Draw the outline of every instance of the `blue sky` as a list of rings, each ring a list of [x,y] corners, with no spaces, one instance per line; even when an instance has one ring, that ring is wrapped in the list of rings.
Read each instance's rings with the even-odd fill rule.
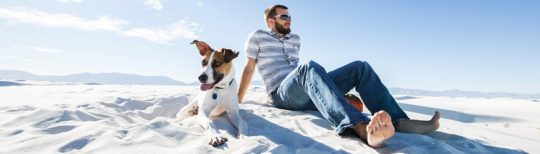
[[[225,47],[240,51],[240,57],[235,62],[238,77],[246,58],[243,48],[247,35],[255,29],[264,29],[263,10],[271,4],[279,3],[288,6],[292,17],[292,32],[300,35],[302,46],[300,53],[301,63],[312,59],[326,67],[329,71],[355,60],[368,61],[388,87],[413,88],[431,90],[457,89],[496,92],[540,93],[540,6],[540,2],[529,0],[512,1],[492,0],[423,1],[419,0],[377,1],[263,1],[244,0],[240,1],[218,1],[194,0],[190,1],[150,0],[0,0],[0,69],[16,69],[42,75],[62,75],[85,72],[96,73],[114,72],[147,75],[167,76],[180,81],[189,82],[195,81],[200,71],[200,58],[194,46],[188,44],[194,39],[206,41],[214,48]],[[257,74],[253,80],[262,80]]]

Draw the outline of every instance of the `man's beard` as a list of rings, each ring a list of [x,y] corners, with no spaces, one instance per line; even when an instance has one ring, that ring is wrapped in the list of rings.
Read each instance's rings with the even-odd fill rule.
[[[280,33],[284,35],[289,34],[291,30],[290,28],[285,28],[283,25],[279,24],[276,20],[275,24],[276,30]]]

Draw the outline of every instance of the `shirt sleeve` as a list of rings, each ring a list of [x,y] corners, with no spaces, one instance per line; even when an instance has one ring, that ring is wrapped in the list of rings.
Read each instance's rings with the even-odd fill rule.
[[[300,51],[301,44],[300,39],[301,38],[297,35],[296,35],[298,42],[297,40],[298,44],[298,51]]]
[[[248,38],[245,43],[245,47],[244,47],[247,54],[247,57],[255,59],[257,59],[257,56],[260,50],[259,41],[257,37],[257,31],[258,30],[254,31],[248,36]]]

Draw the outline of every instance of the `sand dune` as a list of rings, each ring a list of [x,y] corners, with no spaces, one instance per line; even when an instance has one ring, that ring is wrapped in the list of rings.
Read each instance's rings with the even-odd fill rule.
[[[427,119],[436,109],[442,113],[441,127],[437,132],[425,135],[398,133],[387,141],[385,148],[373,149],[351,135],[337,136],[328,122],[317,111],[291,111],[278,109],[266,104],[264,89],[256,86],[249,89],[246,102],[241,105],[240,113],[248,123],[250,137],[242,140],[234,138],[236,130],[224,116],[215,118],[217,127],[230,138],[227,143],[216,148],[207,145],[207,135],[194,118],[189,118],[177,123],[175,116],[179,109],[193,99],[197,93],[197,87],[187,86],[143,86],[121,85],[92,85],[77,84],[73,85],[56,85],[8,86],[0,87],[0,147],[0,153],[193,153],[325,153],[329,152],[344,153],[540,153],[540,123],[536,117],[535,109],[539,108],[540,104],[531,100],[509,99],[459,98],[415,96],[396,96],[402,107],[413,119]]]

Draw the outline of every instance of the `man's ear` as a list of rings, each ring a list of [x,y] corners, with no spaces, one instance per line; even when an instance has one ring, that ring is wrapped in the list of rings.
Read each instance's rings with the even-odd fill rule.
[[[270,28],[274,25],[275,21],[276,20],[272,18],[268,18],[267,20],[266,18],[266,24],[268,28]]]
[[[195,40],[190,44],[195,44],[199,51],[201,56],[207,55],[205,54],[209,51],[212,51],[213,49],[206,43],[202,41]]]
[[[240,52],[235,52],[230,49],[223,48],[221,51],[223,52],[224,56],[224,62],[228,63],[234,59],[234,58],[238,57],[239,53]]]

